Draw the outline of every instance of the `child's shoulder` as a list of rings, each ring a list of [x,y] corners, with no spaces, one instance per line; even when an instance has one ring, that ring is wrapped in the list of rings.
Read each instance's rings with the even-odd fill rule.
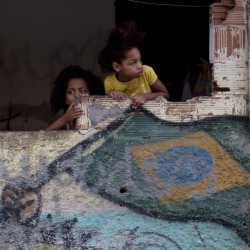
[[[104,80],[111,79],[115,78],[115,72],[110,72],[112,73],[107,74],[104,79]]]
[[[143,71],[149,73],[150,72],[154,72],[154,70],[151,66],[147,65],[143,65]]]
[[[146,70],[153,70],[153,68],[151,66],[147,65],[143,65],[143,69]]]

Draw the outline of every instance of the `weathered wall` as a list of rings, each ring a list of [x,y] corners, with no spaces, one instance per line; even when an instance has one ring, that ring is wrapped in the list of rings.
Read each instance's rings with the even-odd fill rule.
[[[114,26],[115,18],[114,1],[110,0],[76,0],[72,1],[62,0],[47,1],[41,0],[34,1],[16,0],[9,1],[5,0],[0,2],[0,122],[0,130],[36,130],[46,127],[51,118],[48,101],[49,97],[49,83],[58,73],[62,68],[71,64],[79,64],[83,67],[91,70],[95,73],[101,76],[100,68],[97,62],[97,56],[99,51],[104,45],[110,29]]]
[[[133,111],[128,109],[122,120],[115,121],[105,130],[99,131],[92,127],[89,131],[39,132],[0,132],[0,190],[1,200],[0,249],[106,249],[181,249],[185,250],[222,249],[247,250],[250,245],[250,128],[249,121],[233,118],[216,118],[199,123],[179,126],[163,121],[143,110]]]
[[[219,74],[218,79],[222,78],[223,84],[218,83],[219,87],[230,86],[230,93],[213,93],[212,97],[203,97],[195,98],[184,103],[170,103],[160,99],[149,102],[139,111],[131,110],[129,99],[122,102],[111,102],[109,98],[95,99],[98,105],[92,125],[98,124],[97,128],[108,128],[100,131],[92,127],[89,131],[39,132],[0,132],[0,193],[1,197],[0,210],[0,249],[106,249],[193,249],[222,249],[247,250],[250,246],[250,120],[242,119],[248,115],[248,83],[245,77],[248,73],[248,69],[242,60],[237,59],[241,52],[237,50],[233,61],[238,68],[243,67],[239,78],[232,76],[230,81]],[[231,72],[230,57],[221,62],[218,57],[215,67],[222,72],[225,65],[225,73]],[[238,88],[231,82],[240,83],[242,88]],[[226,29],[234,30],[229,24]],[[218,35],[222,27],[217,27]],[[26,110],[22,114],[30,115]],[[32,107],[35,115],[36,107]],[[207,117],[211,118],[198,122]],[[236,36],[243,34],[236,32]]]
[[[36,130],[44,128],[50,123],[52,119],[49,109],[48,99],[49,93],[49,83],[63,67],[72,63],[78,63],[84,67],[93,70],[96,74],[101,74],[96,60],[98,51],[102,47],[110,29],[114,24],[114,1],[89,1],[76,1],[72,4],[66,1],[54,1],[50,3],[42,1],[27,4],[19,1],[6,2],[5,7],[0,9],[0,15],[4,21],[0,23],[0,104],[0,130]],[[240,0],[222,0],[211,5],[210,56],[210,61],[213,65],[213,83],[211,96],[196,97],[186,102],[162,102],[159,110],[159,105],[145,104],[153,113],[164,120],[179,122],[190,122],[200,120],[206,117],[212,117],[217,115],[249,117],[249,79],[247,22],[248,10],[246,1]]]

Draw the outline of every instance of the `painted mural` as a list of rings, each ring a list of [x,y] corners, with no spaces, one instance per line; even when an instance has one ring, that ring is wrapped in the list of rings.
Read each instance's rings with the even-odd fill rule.
[[[44,132],[4,132],[0,134],[1,149],[0,158],[1,175],[0,180],[1,202],[0,249],[174,249],[235,249],[244,250],[250,247],[250,122],[244,117],[216,117],[186,124],[179,124],[163,121],[143,109],[127,111],[124,117],[114,120],[105,130],[96,130],[83,135],[80,131]]]

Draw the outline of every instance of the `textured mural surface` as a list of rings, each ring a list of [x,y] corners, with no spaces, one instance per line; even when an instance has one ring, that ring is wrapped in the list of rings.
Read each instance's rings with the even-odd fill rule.
[[[91,132],[85,136],[75,131],[53,132],[36,132],[0,133],[1,150],[0,159],[1,216],[0,235],[0,249],[172,249],[217,249],[249,250],[250,240],[250,125],[246,118],[214,118],[200,122],[181,125],[161,121],[141,109],[140,111],[128,113],[124,119],[110,125],[106,130]]]

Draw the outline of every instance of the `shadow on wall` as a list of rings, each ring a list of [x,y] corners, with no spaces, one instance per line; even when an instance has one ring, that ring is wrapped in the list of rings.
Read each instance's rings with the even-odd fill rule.
[[[44,102],[38,106],[34,106],[26,104],[16,104],[14,105],[10,104],[4,107],[0,107],[0,113],[2,114],[0,117],[0,130],[5,131],[31,131],[43,129],[50,123],[53,118],[50,111],[50,106],[48,102]]]
[[[97,55],[102,46],[109,31],[114,24],[114,9],[113,2],[108,0],[103,0],[83,1],[77,0],[73,2],[56,0],[52,2],[45,1],[41,1],[22,3],[16,0],[10,3],[6,1],[5,8],[0,9],[0,15],[3,21],[0,25],[0,112],[0,129],[4,130],[8,129],[13,130],[36,130],[42,128],[48,122],[50,109],[45,110],[49,97],[49,83],[58,73],[63,68],[72,64],[78,64],[84,68],[90,70],[98,75],[102,74],[97,61]],[[41,112],[41,115],[34,113]]]
[[[44,128],[51,122],[52,118],[50,112],[50,107],[48,102],[50,82],[58,73],[56,65],[60,65],[63,67],[72,64],[81,64],[81,61],[87,53],[90,44],[93,44],[94,41],[99,41],[103,35],[104,31],[100,31],[97,35],[92,34],[82,47],[78,49],[72,44],[60,44],[54,53],[50,53],[47,65],[48,65],[47,70],[42,73],[42,69],[34,68],[30,53],[31,49],[27,47],[24,51],[19,51],[19,56],[14,56],[10,58],[14,61],[11,62],[12,68],[5,68],[5,64],[2,65],[2,75],[4,79],[13,79],[19,86],[17,91],[13,91],[14,86],[1,85],[3,93],[14,92],[10,97],[9,104],[0,107],[0,130],[38,130]],[[27,75],[22,76],[29,79],[27,84],[22,84],[19,79],[20,71],[22,67],[20,58],[23,53]],[[24,97],[29,97],[29,99],[24,100],[24,103],[17,104],[14,99],[23,99],[19,96],[15,95],[20,94]],[[41,89],[41,94],[27,95],[27,93],[34,89]],[[30,102],[35,103],[42,98],[46,99],[39,105],[26,104]],[[94,61],[92,66],[88,65],[89,67],[97,70],[97,62]],[[4,96],[1,103],[4,103],[8,98],[8,96]],[[97,56],[98,50],[98,46],[97,44],[95,53]],[[12,55],[18,53],[13,51]],[[19,92],[23,91],[23,93]]]

